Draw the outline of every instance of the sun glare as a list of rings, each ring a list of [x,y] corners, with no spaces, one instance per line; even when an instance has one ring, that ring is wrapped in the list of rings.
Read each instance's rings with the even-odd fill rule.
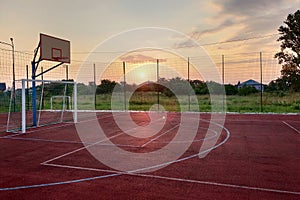
[[[145,71],[144,73],[143,71],[139,73],[140,78],[143,79],[145,78]]]

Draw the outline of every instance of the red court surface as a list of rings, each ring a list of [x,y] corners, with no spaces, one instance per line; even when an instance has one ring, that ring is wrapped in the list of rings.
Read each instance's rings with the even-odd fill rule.
[[[149,172],[122,172],[111,168],[96,159],[85,147],[77,133],[75,125],[70,123],[53,125],[29,130],[26,134],[1,132],[0,138],[0,199],[271,199],[300,199],[300,115],[282,115],[228,114],[222,131],[213,150],[206,156],[201,159],[198,155],[201,147],[205,140],[212,140],[218,136],[213,129],[208,130],[210,114],[190,115],[199,119],[200,126],[195,137],[188,148],[182,156],[168,165],[155,171]],[[98,113],[97,118],[109,141],[126,152],[144,154],[164,148],[169,143],[176,142],[180,145],[188,141],[173,141],[180,126],[180,113],[167,113],[163,129],[155,135],[145,138],[139,138],[126,134],[120,130],[114,121],[111,113]],[[112,145],[106,141],[92,141],[86,145],[90,148],[100,147],[109,154],[113,155]],[[140,126],[145,126],[150,123],[147,113],[131,113],[134,122]],[[189,126],[193,126],[194,121],[191,119]]]
[[[0,113],[0,133],[6,131],[7,125],[7,114],[5,113]]]

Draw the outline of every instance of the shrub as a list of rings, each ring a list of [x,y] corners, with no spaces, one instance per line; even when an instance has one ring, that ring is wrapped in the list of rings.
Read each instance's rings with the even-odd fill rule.
[[[250,86],[246,86],[241,88],[238,90],[238,95],[243,96],[245,96],[251,94],[252,94],[260,92],[255,88]]]

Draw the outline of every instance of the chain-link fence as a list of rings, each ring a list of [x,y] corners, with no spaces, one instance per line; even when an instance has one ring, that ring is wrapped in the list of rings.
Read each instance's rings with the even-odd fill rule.
[[[226,96],[226,112],[279,112],[281,113],[292,112],[296,113],[300,111],[300,105],[299,94],[282,91],[272,91],[268,90],[268,84],[280,76],[281,67],[274,58],[274,52],[259,52],[217,55],[210,55],[211,60],[213,61],[218,70],[219,74],[207,77],[219,77],[221,81],[213,80],[207,80],[202,75],[195,63],[201,63],[202,57],[196,57],[182,58],[175,55],[167,54],[163,54],[163,56],[146,56],[141,52],[132,52],[117,59],[110,63],[97,60],[86,62],[73,60],[71,66],[63,65],[43,75],[42,79],[47,80],[72,80],[77,81],[78,68],[83,68],[87,71],[86,78],[79,86],[85,88],[81,91],[88,90],[96,90],[95,101],[95,108],[101,110],[107,110],[111,109],[111,95],[114,89],[119,88],[120,92],[120,98],[129,98],[129,105],[125,104],[121,105],[120,109],[131,110],[149,110],[153,104],[160,104],[164,106],[166,110],[175,111],[179,111],[177,100],[168,89],[158,85],[163,83],[175,89],[181,87],[182,91],[182,97],[185,98],[185,111],[192,111],[194,100],[190,98],[190,91],[185,91],[185,82],[188,81],[192,87],[198,99],[198,106],[200,111],[211,112],[210,101],[210,93],[207,86],[216,87],[225,86]],[[1,89],[0,98],[0,112],[8,112],[13,78],[12,59],[12,50],[0,49],[0,73],[1,77],[0,82]],[[31,79],[31,61],[34,55],[30,53],[15,51],[15,79]],[[54,65],[52,62],[42,62],[39,67],[40,72],[48,69]],[[209,73],[209,68],[203,63],[202,69]],[[102,74],[96,73],[100,70],[105,68]],[[127,94],[129,92],[133,93],[131,95]]]

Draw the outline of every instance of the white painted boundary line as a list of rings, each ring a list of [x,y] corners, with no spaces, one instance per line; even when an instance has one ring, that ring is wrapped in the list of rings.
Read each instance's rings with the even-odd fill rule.
[[[16,137],[10,137],[6,138],[0,137],[0,139],[4,139],[19,140],[32,141],[45,142],[56,143],[73,144],[82,144],[89,145],[94,143],[85,143],[76,141],[60,140],[51,140],[47,139],[33,138]],[[139,148],[140,146],[133,145],[119,144],[114,144],[115,146],[122,147],[128,147]],[[106,146],[110,146],[113,144],[98,144],[96,145]],[[116,131],[115,133],[117,133]]]
[[[123,174],[126,174],[123,172],[116,173],[105,175],[92,177],[79,179],[65,181],[48,183],[31,185],[27,185],[12,187],[4,188],[0,188],[0,191],[9,191],[23,189],[34,188],[45,187],[61,185],[75,183],[87,181],[97,180],[106,178],[119,176]],[[142,171],[167,165],[179,162],[190,159],[213,150],[226,143],[230,136],[230,132],[229,131],[226,127],[222,126],[224,130],[226,131],[227,135],[226,137],[222,142],[215,146],[211,147],[211,148],[197,154],[196,154],[186,157],[180,159],[157,165],[144,168],[131,171],[126,173],[131,173],[142,172]],[[45,162],[40,164],[45,165],[47,164]],[[217,124],[214,125],[216,125],[221,127],[221,125]],[[46,161],[46,162],[50,162],[48,161]]]
[[[61,128],[63,127],[73,125],[70,123],[66,123],[68,124],[65,124],[57,126],[53,126],[45,128],[35,130],[29,131],[28,131],[25,133],[18,133],[11,135],[4,136],[3,138],[10,138],[21,135],[24,135],[37,132],[40,131],[53,129],[57,128]],[[38,126],[41,127],[43,126]]]
[[[284,121],[282,121],[283,123],[295,131],[299,134],[300,134],[300,131],[288,123]]]
[[[74,153],[75,153],[84,149],[86,149],[99,143],[112,139],[119,136],[123,134],[123,132],[122,132],[118,134],[110,137],[91,144],[80,148],[67,153],[61,155],[46,161],[45,161],[42,163],[40,164],[45,164],[49,162],[51,162],[58,159]]]
[[[42,165],[53,161],[58,159],[69,155],[75,153],[84,149],[86,149],[90,147],[105,141],[112,139],[121,135],[125,133],[123,132],[120,133],[112,136],[99,141],[88,145],[72,151],[61,155],[51,159],[43,162],[42,164],[41,162]],[[157,121],[159,120],[154,120]],[[133,129],[135,129],[134,127]],[[120,144],[119,146],[121,146]]]
[[[217,135],[218,137],[218,133],[216,131],[208,129],[207,131],[210,131],[215,134],[209,137],[205,137],[200,139],[195,139],[191,141],[192,140],[188,141],[190,140],[183,140],[179,141],[181,140],[173,141],[153,141],[153,143],[159,143],[157,144],[162,143],[188,143],[186,142],[190,143],[193,142],[191,143],[195,143],[203,141],[212,139],[216,137]],[[206,128],[201,128],[200,126],[200,129],[202,129],[206,130]]]
[[[140,176],[144,177],[155,178],[165,180],[177,181],[182,182],[193,183],[209,185],[225,187],[240,189],[252,190],[256,190],[260,191],[269,192],[281,193],[292,194],[300,195],[300,192],[289,191],[285,190],[281,190],[268,188],[264,188],[248,186],[235,184],[220,183],[207,181],[193,180],[189,179],[185,179],[169,177],[153,175],[143,174],[128,174],[131,175]]]
[[[73,166],[66,165],[52,164],[45,164],[43,165],[49,166],[65,168],[81,170],[95,171],[112,173],[120,175],[126,175],[142,177],[153,178],[164,180],[175,181],[190,183],[194,183],[198,184],[209,185],[224,187],[231,188],[239,189],[254,190],[266,192],[282,193],[300,195],[300,192],[291,191],[268,188],[266,188],[256,187],[243,185],[233,184],[221,183],[208,181],[204,181],[188,179],[170,177],[154,175],[146,174],[133,173],[127,172],[123,172],[112,170],[107,170],[94,168],[90,168]]]
[[[45,128],[39,129],[28,131],[24,134],[27,134],[45,130],[56,129],[54,128],[59,128],[67,126],[70,126],[74,124],[75,123],[64,123],[66,124],[56,126],[54,125],[56,124],[52,124],[55,126],[52,126]],[[94,119],[85,120],[77,123],[83,123],[91,121],[104,119],[110,117],[114,115],[104,115],[106,116],[102,116],[95,118],[97,119],[92,118]],[[20,135],[22,135],[25,133],[16,133],[16,134],[4,136],[5,137],[0,137],[1,138],[8,138]],[[44,127],[47,125],[43,125],[35,128]]]
[[[282,122],[282,120],[278,119],[280,120],[273,119],[275,120],[261,119],[262,120],[256,119],[251,119],[253,120],[249,119],[250,120],[244,119],[226,119],[226,122],[256,122],[267,123]],[[293,121],[296,122],[300,122],[298,121]]]
[[[171,164],[176,163],[187,160],[206,153],[211,151],[219,147],[227,142],[230,136],[230,132],[229,131],[226,127],[222,126],[225,131],[226,131],[227,135],[225,139],[220,143],[204,151],[185,157],[181,158],[177,160],[170,161],[165,163],[163,163],[156,165],[143,168],[130,171],[130,173],[143,172],[143,171],[159,167],[164,166],[170,165]],[[220,127],[221,127],[221,125],[214,123],[216,125]],[[44,162],[45,163],[40,163],[42,164],[46,163]],[[45,161],[48,162],[50,161]]]
[[[180,124],[177,124],[177,125],[167,130],[161,134],[152,139],[148,141],[142,145],[140,146],[143,147],[144,147],[154,141],[166,134],[171,131],[178,127],[179,127]]]

